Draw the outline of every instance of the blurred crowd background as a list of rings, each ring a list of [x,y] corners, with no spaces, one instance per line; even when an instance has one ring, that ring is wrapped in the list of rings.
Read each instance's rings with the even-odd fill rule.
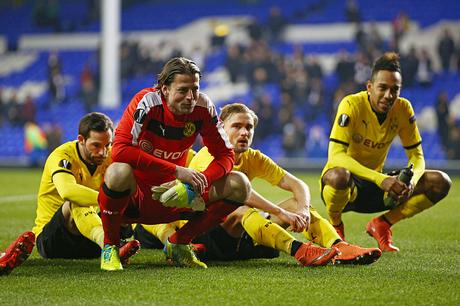
[[[400,53],[403,73],[403,87],[401,95],[413,103],[423,140],[426,159],[441,162],[460,159],[460,1],[398,0],[379,2],[360,0],[315,0],[293,1],[268,0],[186,1],[122,0],[121,19],[122,40],[120,45],[121,99],[115,108],[106,108],[100,105],[100,60],[101,2],[97,0],[82,1],[74,0],[0,1],[0,144],[0,166],[19,165],[36,166],[60,143],[76,138],[78,121],[84,113],[91,111],[105,111],[116,123],[130,99],[139,89],[155,85],[156,75],[167,60],[175,55],[194,59],[203,71],[202,91],[208,94],[217,106],[230,102],[242,102],[253,108],[260,118],[253,147],[259,148],[276,160],[294,158],[310,160],[323,159],[327,156],[328,136],[338,103],[346,95],[364,89],[374,60],[385,51],[392,50]],[[395,160],[405,159],[404,149],[396,144],[391,147],[389,158]]]

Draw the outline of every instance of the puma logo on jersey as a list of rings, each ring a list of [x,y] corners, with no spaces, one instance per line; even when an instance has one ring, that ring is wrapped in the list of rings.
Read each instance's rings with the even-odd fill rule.
[[[160,131],[161,129],[162,136],[165,136],[165,129],[161,123],[159,126]]]

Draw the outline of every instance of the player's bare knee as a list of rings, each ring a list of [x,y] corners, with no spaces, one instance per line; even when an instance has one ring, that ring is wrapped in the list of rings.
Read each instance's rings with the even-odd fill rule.
[[[428,176],[429,184],[429,188],[428,193],[432,197],[428,196],[434,203],[438,202],[447,196],[452,184],[450,177],[445,172],[439,171],[430,171]]]
[[[250,208],[249,206],[244,205],[239,207],[231,214],[234,214],[239,221],[241,221],[244,215]]]
[[[221,223],[222,228],[231,236],[237,238],[235,237],[240,237],[244,230],[242,224],[242,220],[245,213],[245,212],[250,208],[244,205],[239,207],[234,211],[228,215],[223,223]]]
[[[250,193],[251,187],[249,180],[245,174],[238,172],[233,171],[228,174],[227,181],[229,185],[230,189],[230,194],[227,198],[230,200],[237,202],[242,203],[246,202],[247,198],[248,198]]]
[[[71,219],[71,210],[70,203],[69,201],[65,201],[62,206],[61,209],[63,216],[66,222]]]
[[[71,233],[75,235],[80,235],[80,233],[78,229],[72,216],[71,209],[71,204],[69,201],[65,201],[63,205],[62,206],[61,210],[64,217],[64,224],[67,230]]]
[[[133,171],[130,165],[125,163],[119,163],[115,162],[110,165],[107,169],[105,174],[104,181],[108,188],[114,191],[123,191],[131,188],[134,181]]]
[[[329,185],[334,188],[337,189],[345,189],[350,186],[351,180],[351,173],[347,169],[339,167],[329,169],[323,176],[322,180],[324,185]]]
[[[241,223],[242,220],[245,213],[249,208],[248,206],[244,205],[243,205],[234,210],[234,211],[227,216],[226,221],[226,222],[235,223]]]

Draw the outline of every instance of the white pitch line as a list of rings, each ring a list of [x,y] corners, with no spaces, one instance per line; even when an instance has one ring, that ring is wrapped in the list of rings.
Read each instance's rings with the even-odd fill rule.
[[[34,200],[38,197],[37,196],[36,194],[28,194],[24,195],[18,195],[4,196],[0,196],[0,204],[15,202],[23,202],[27,201]]]

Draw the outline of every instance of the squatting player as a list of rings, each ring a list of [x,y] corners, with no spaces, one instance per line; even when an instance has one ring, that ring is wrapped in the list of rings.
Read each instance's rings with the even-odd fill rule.
[[[432,206],[447,195],[451,185],[451,181],[447,174],[437,170],[425,170],[425,163],[421,143],[421,137],[418,130],[413,109],[409,101],[399,96],[402,85],[401,69],[398,54],[389,52],[378,58],[373,67],[371,77],[367,84],[367,90],[347,96],[340,102],[330,137],[328,159],[321,176],[322,195],[330,220],[340,235],[344,238],[344,227],[341,216],[342,212],[351,211],[366,213],[388,211],[370,221],[366,227],[367,232],[376,239],[381,250],[391,252],[400,251],[392,242],[391,226],[404,219],[411,217]],[[414,174],[408,187],[396,177],[382,173],[383,166],[392,141],[398,134],[410,163],[414,164]],[[387,195],[396,200],[399,205],[389,210],[384,204],[384,199]]]
[[[189,244],[195,237],[220,223],[222,219],[243,203],[246,199],[250,188],[248,180],[242,174],[231,172],[234,161],[234,153],[219,119],[214,105],[208,97],[199,90],[201,72],[194,62],[182,57],[171,59],[166,63],[158,77],[158,83],[155,88],[146,88],[136,94],[127,107],[117,128],[112,154],[113,162],[107,170],[99,195],[99,201],[105,236],[105,246],[101,259],[101,270],[122,270],[118,252],[119,240],[119,227],[121,223],[142,223],[147,224],[166,223],[182,219],[191,219],[186,225],[169,237],[164,250],[168,261],[175,265],[207,268],[205,264],[197,259]],[[202,137],[203,141],[215,159],[202,173],[184,167],[188,151],[199,133]],[[199,212],[194,212],[189,207],[195,203],[200,203],[196,208]]]
[[[233,170],[243,172],[251,180],[259,178],[283,189],[292,192],[293,197],[275,205],[252,189],[245,206],[240,207],[228,216],[225,222],[193,241],[204,246],[200,253],[200,257],[219,260],[233,260],[264,257],[269,258],[278,255],[273,249],[284,252],[293,256],[302,264],[308,266],[323,265],[333,258],[335,263],[350,264],[369,264],[380,258],[381,250],[374,248],[368,249],[346,243],[338,235],[328,221],[321,217],[314,208],[310,208],[310,195],[308,186],[303,182],[279,166],[271,159],[260,151],[251,148],[255,128],[258,122],[258,116],[244,104],[235,103],[226,105],[222,108],[221,117],[226,132],[234,148],[235,154],[235,164]],[[174,223],[162,225],[144,226],[138,225],[135,230],[135,236],[140,240],[142,245],[155,246],[151,233],[162,242],[182,224]],[[213,158],[204,146],[192,160],[190,167],[203,171]],[[289,227],[293,230],[298,232],[302,231],[308,239],[326,248],[318,247],[310,243],[303,243],[296,239],[283,228]],[[312,219],[304,229],[298,225],[297,218],[305,215]],[[259,212],[249,206],[262,208],[271,215],[269,220],[261,216]],[[341,252],[336,257],[334,248]]]
[[[97,196],[105,172],[111,161],[110,155],[113,132],[113,123],[105,114],[93,112],[83,116],[79,123],[78,136],[77,140],[64,143],[53,151],[47,159],[44,168],[39,189],[35,223],[33,231],[22,234],[8,249],[0,260],[0,274],[6,274],[25,260],[34,246],[35,236],[38,253],[44,258],[68,258],[72,259],[87,258],[96,258],[100,256],[103,245],[103,229],[101,220],[97,212],[98,208]],[[133,240],[122,247],[122,261],[124,262],[139,249],[139,242]]]

